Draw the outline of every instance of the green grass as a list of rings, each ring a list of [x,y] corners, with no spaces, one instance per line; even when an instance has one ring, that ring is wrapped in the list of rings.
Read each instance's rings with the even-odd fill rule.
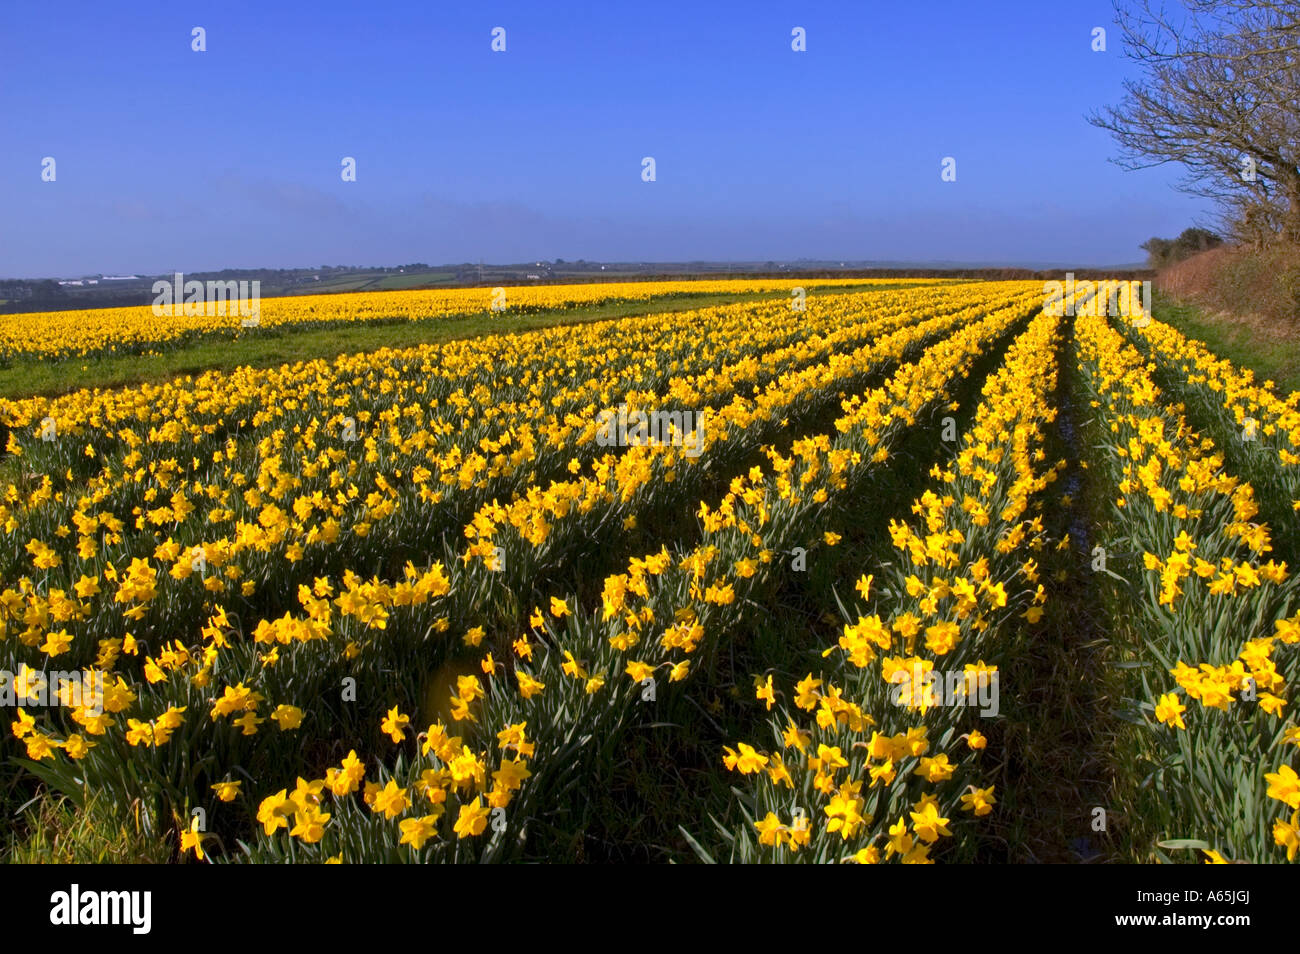
[[[1282,396],[1300,389],[1300,344],[1293,335],[1281,334],[1281,329],[1265,328],[1258,322],[1237,321],[1208,314],[1203,308],[1158,296],[1153,310],[1157,318],[1175,327],[1185,335],[1200,340],[1217,355],[1245,368],[1252,369],[1260,382],[1271,379],[1275,384],[1275,390]]]
[[[403,290],[453,282],[457,274],[447,271],[431,271],[391,274],[371,274],[353,275],[349,274],[333,276],[307,284],[300,284],[286,290],[287,295],[305,295],[330,292],[359,291]]]
[[[455,272],[423,272],[419,273],[410,273],[382,276],[375,279],[366,286],[366,290],[388,290],[416,288],[431,284],[452,282],[455,278]]]
[[[614,318],[677,311],[776,297],[779,293],[770,291],[745,294],[713,294],[683,293],[642,301],[610,302],[583,307],[523,314],[357,324],[338,324],[301,330],[285,327],[247,330],[233,338],[205,339],[154,355],[128,355],[57,362],[23,361],[0,370],[0,397],[13,399],[58,395],[86,387],[108,388],[168,380],[181,375],[197,374],[210,370],[230,370],[240,366],[265,367],[387,348],[401,348],[506,332],[519,332],[560,325],[580,324]],[[809,297],[863,290],[883,290],[905,286],[875,284],[809,290]]]
[[[286,294],[301,295],[307,295],[320,293],[351,292],[359,291],[367,285],[372,279],[362,276],[346,276],[331,278],[315,282],[310,286],[302,285],[286,290]]]
[[[164,863],[173,859],[175,845],[160,837],[148,837],[138,832],[131,816],[121,817],[110,803],[93,799],[82,809],[65,797],[46,792],[25,807],[17,830],[10,833],[8,843],[0,848],[0,862],[11,864],[124,864]]]

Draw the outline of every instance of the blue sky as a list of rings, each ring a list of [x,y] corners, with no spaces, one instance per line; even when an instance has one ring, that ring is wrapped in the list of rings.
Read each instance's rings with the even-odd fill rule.
[[[1117,265],[1142,259],[1138,245],[1152,235],[1174,235],[1209,212],[1204,203],[1173,190],[1175,167],[1127,173],[1112,164],[1113,142],[1083,119],[1089,110],[1118,100],[1126,70],[1109,0],[1009,0],[893,3],[863,2],[437,3],[421,0],[4,4],[0,17],[0,278],[269,266],[565,259],[656,261],[812,258]],[[1108,27],[1108,52],[1090,50],[1094,26]],[[957,159],[957,181],[941,182],[941,159]],[[806,28],[807,52],[791,51],[791,29]],[[194,26],[206,29],[206,53],[190,50]],[[344,156],[356,158],[357,182],[339,176]],[[506,52],[493,53],[491,30],[506,28]],[[41,162],[55,157],[57,181],[42,182]],[[644,156],[656,159],[656,182],[641,180]]]

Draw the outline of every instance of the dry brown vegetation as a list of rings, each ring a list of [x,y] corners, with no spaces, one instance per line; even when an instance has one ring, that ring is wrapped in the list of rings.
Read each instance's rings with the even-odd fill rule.
[[[1255,325],[1255,330],[1268,337],[1293,336],[1300,327],[1300,249],[1286,244],[1258,251],[1240,246],[1224,246],[1206,251],[1162,270],[1156,280],[1160,290],[1176,298],[1194,302],[1210,310],[1227,313],[1230,320]]]

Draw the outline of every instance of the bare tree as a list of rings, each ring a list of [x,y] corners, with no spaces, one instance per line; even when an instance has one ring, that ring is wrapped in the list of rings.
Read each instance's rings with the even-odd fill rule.
[[[1152,6],[1152,0],[1142,0],[1135,4],[1116,4],[1117,21],[1122,29],[1125,54],[1141,66],[1142,78],[1124,82],[1125,95],[1120,104],[1089,116],[1089,122],[1112,133],[1122,149],[1116,163],[1133,170],[1176,161],[1187,169],[1180,188],[1219,200],[1237,237],[1259,243],[1268,232],[1300,244],[1300,3],[1295,0],[1183,0],[1177,15]]]

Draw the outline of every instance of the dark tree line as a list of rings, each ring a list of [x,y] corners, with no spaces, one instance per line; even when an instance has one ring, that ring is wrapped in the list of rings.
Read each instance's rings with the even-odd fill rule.
[[[1198,253],[1224,244],[1222,238],[1213,232],[1202,228],[1193,227],[1185,230],[1175,239],[1151,238],[1140,247],[1147,252],[1150,267],[1160,269],[1190,257]]]

